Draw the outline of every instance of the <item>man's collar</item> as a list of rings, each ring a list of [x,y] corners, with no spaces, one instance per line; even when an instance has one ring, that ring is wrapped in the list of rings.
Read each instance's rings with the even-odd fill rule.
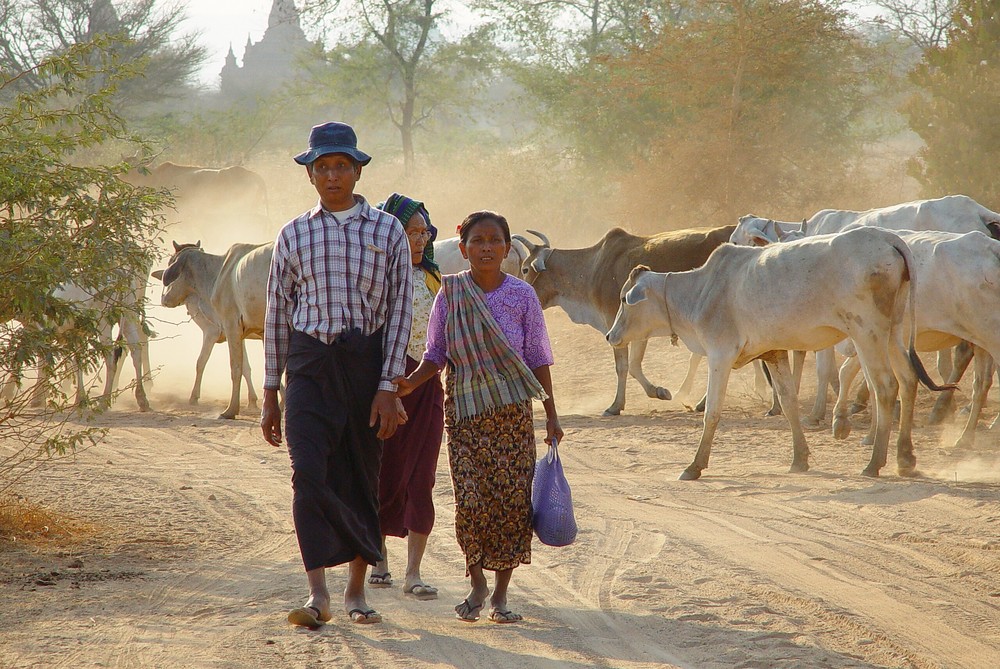
[[[355,205],[361,205],[357,215],[362,218],[370,220],[374,220],[376,217],[374,213],[375,210],[370,206],[364,196],[354,193]],[[340,213],[329,212],[323,208],[321,200],[314,207],[310,212],[310,219],[319,216],[325,211],[333,216]]]

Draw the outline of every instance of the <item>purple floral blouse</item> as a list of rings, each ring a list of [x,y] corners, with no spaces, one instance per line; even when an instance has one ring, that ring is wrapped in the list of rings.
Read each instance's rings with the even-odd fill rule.
[[[490,312],[509,342],[528,368],[533,370],[540,366],[553,364],[553,357],[541,306],[533,288],[526,282],[507,274],[500,286],[484,295]],[[436,296],[429,320],[427,332],[427,347],[423,357],[441,368],[446,368],[447,356],[446,329],[448,306],[443,289]]]

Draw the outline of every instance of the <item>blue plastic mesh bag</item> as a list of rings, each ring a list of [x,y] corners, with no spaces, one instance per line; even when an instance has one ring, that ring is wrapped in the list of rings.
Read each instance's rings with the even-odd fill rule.
[[[570,487],[565,477],[557,449],[557,444],[554,439],[547,453],[536,461],[532,491],[533,525],[536,534],[542,543],[551,546],[566,546],[573,542],[577,534],[577,526],[573,511]]]

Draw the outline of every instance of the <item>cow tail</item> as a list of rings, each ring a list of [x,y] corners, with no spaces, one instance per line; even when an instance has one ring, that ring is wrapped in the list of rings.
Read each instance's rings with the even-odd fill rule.
[[[909,297],[910,335],[908,352],[910,361],[919,380],[924,386],[933,391],[953,390],[957,388],[957,384],[948,384],[938,385],[930,377],[915,350],[916,322],[916,279],[911,251],[903,240],[894,234],[892,244],[903,259],[909,283]]]

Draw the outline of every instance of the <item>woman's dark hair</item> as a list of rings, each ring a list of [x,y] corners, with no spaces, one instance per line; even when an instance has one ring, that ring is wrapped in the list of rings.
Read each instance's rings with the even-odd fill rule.
[[[478,223],[485,220],[490,220],[495,222],[501,227],[507,244],[511,243],[511,236],[509,226],[505,217],[495,211],[487,210],[470,213],[463,221],[459,227],[458,232],[462,243],[466,243],[472,228]]]

